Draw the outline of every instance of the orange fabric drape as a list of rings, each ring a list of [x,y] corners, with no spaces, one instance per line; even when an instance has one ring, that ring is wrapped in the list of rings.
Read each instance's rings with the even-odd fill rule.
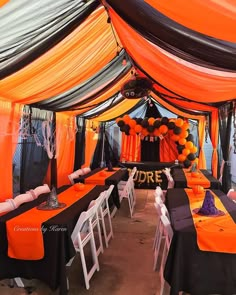
[[[65,185],[70,184],[68,176],[73,170],[74,166],[75,148],[75,121],[73,116],[69,116],[63,113],[56,113],[56,146],[57,168],[57,183],[58,187]]]
[[[206,1],[192,0],[190,1],[174,0],[170,2],[165,0],[146,0],[144,1],[166,16],[180,24],[184,26],[193,30],[212,37],[232,42],[236,42],[235,30],[234,29],[236,21],[236,4],[235,0]]]
[[[166,136],[161,140],[160,141],[160,153],[159,151],[160,158],[160,162],[171,162],[176,160],[177,158],[178,160],[178,153],[175,142],[174,141],[170,139],[170,137],[169,132],[167,136]]]
[[[94,188],[94,185],[86,185],[82,191],[76,191],[73,186],[61,193],[58,197],[58,201],[67,205],[67,206],[61,209],[56,209],[52,211],[38,210],[34,208],[23,213],[11,219],[6,222],[8,245],[8,256],[12,258],[27,260],[38,260],[44,258],[43,232],[46,228],[41,228],[42,224],[49,219],[66,209],[88,193],[90,191]]]
[[[205,193],[201,194],[197,196],[193,193],[191,189],[185,189],[187,195],[189,199],[190,207],[192,213],[194,225],[196,229],[197,235],[197,243],[200,250],[205,251],[217,252],[228,253],[236,253],[236,225],[232,218],[227,211],[219,198],[212,192],[210,193],[214,196],[215,204],[216,208],[224,212],[226,215],[216,217],[212,217],[199,215],[193,212],[194,209],[201,208],[204,199]]]
[[[200,120],[199,123],[198,127],[199,139],[199,149],[200,147],[199,156],[198,167],[202,169],[206,169],[206,160],[204,150],[203,151],[204,147],[205,131],[205,127],[206,121],[204,120]]]
[[[85,142],[85,161],[83,166],[81,167],[90,167],[90,166],[94,153],[97,144],[98,138],[98,134],[96,133],[92,130],[87,129],[86,131]]]
[[[141,157],[141,140],[139,135],[128,135],[130,136],[125,135],[122,131],[121,153],[120,156],[120,161],[131,161],[136,162],[140,161]]]
[[[0,7],[4,5],[8,2],[10,1],[8,0],[0,0]]]
[[[0,81],[0,96],[7,100],[24,103],[25,104],[34,103],[59,94],[85,81],[104,67],[116,56],[117,50],[117,46],[110,26],[107,22],[107,13],[104,7],[100,7],[90,14],[84,22],[70,34],[60,42],[36,60],[21,70]]]
[[[84,181],[87,185],[88,184],[105,185],[106,179],[110,177],[112,175],[116,173],[121,168],[113,168],[113,171],[107,171],[107,168],[105,168],[100,171],[84,179]]]
[[[109,12],[112,22],[123,45],[130,55],[144,71],[148,73],[151,78],[167,88],[182,96],[187,97],[193,100],[206,103],[224,101],[231,99],[236,96],[236,75],[221,75],[217,72],[207,71],[202,67],[195,68],[183,64],[176,58],[171,58],[169,54],[164,53],[164,51],[141,36],[124,21],[109,7]]]
[[[0,198],[0,202],[4,201],[9,198],[13,198],[13,175],[12,171],[13,163],[13,158],[18,139],[19,129],[19,121],[21,113],[21,105],[8,102],[0,101],[0,118],[1,122],[0,127],[0,175],[1,183]]]

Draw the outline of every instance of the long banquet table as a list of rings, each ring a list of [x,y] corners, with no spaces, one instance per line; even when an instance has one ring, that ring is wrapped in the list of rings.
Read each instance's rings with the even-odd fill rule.
[[[170,213],[171,221],[174,233],[166,263],[164,277],[171,287],[170,295],[176,295],[181,291],[196,295],[218,294],[229,295],[236,294],[236,254],[223,253],[200,250],[197,244],[197,235],[193,220],[188,197],[185,190],[181,188],[167,190],[166,198],[166,204]],[[218,196],[226,209],[232,218],[234,223],[236,222],[236,204],[231,200],[220,190],[211,190],[214,194]],[[217,217],[210,217],[216,219],[217,221]]]
[[[129,175],[128,172],[129,171],[125,168],[121,168],[110,175],[106,168],[102,167],[104,168],[97,168],[93,170],[85,175],[78,177],[80,178],[74,179],[75,183],[82,182],[80,183],[85,183],[87,179],[91,176],[93,176],[93,182],[97,180],[94,177],[96,173],[98,177],[98,181],[102,180],[101,179],[101,176],[98,174],[102,171],[106,171],[104,172],[108,175],[104,176],[104,184],[107,185],[114,185],[114,188],[111,195],[114,205],[118,208],[120,208],[120,203],[118,189],[118,183],[122,180],[127,180]]]
[[[19,277],[27,279],[38,279],[44,282],[53,290],[59,289],[60,295],[64,295],[67,294],[66,272],[66,265],[71,258],[75,255],[75,250],[71,238],[71,234],[78,219],[82,211],[85,211],[92,200],[97,198],[101,192],[108,188],[107,186],[97,185],[92,188],[86,195],[67,208],[57,214],[43,223],[44,233],[43,232],[44,251],[44,255],[43,259],[37,260],[23,260],[8,257],[8,242],[6,224],[7,221],[35,207],[46,200],[49,194],[43,194],[37,199],[28,203],[25,203],[18,208],[0,217],[0,259],[1,263],[0,272],[0,279]],[[50,230],[55,227],[58,230]],[[58,198],[60,202],[60,193]]]
[[[175,183],[175,188],[185,188],[189,185],[187,185],[187,180],[184,172],[183,169],[179,168],[174,168],[171,173],[174,181]],[[200,169],[200,173],[202,173],[202,175],[206,177],[206,178],[209,182],[209,188],[216,189],[221,189],[221,183],[215,177],[214,178],[210,172],[204,169]]]

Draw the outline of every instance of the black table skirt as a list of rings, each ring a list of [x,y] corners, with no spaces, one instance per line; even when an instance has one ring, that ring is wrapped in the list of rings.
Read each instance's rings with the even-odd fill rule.
[[[101,192],[109,188],[106,186],[97,186],[84,197],[52,218],[43,223],[44,229],[47,229],[43,235],[44,243],[45,255],[43,259],[34,261],[30,260],[22,260],[9,258],[7,254],[8,249],[8,245],[6,229],[6,221],[36,206],[47,199],[48,194],[41,195],[39,198],[31,202],[24,204],[15,210],[8,213],[0,217],[0,259],[1,263],[0,272],[0,279],[19,277],[27,279],[38,279],[44,282],[53,290],[54,290],[60,287],[60,294],[63,295],[67,294],[66,273],[66,265],[69,261],[76,253],[71,239],[71,235],[75,225],[82,211],[87,210],[89,204],[92,200],[97,198]],[[51,226],[56,226],[59,231],[51,230]]]
[[[171,218],[174,234],[171,244],[165,268],[164,275],[165,280],[171,285],[171,295],[177,295],[180,290],[194,295],[201,295],[216,294],[229,295],[236,294],[236,254],[218,253],[214,252],[202,251],[197,247],[197,237],[190,210],[188,198],[184,189],[171,189],[167,191],[166,202]],[[218,190],[212,190],[222,201],[225,207],[232,217],[236,223],[236,204],[231,200],[222,192]]]
[[[173,179],[175,183],[175,188],[186,188],[187,186],[187,181],[184,173],[182,169],[175,168],[177,169],[172,169],[172,172],[171,172]],[[210,184],[210,188],[215,189],[221,189],[221,183],[214,177],[213,177],[211,173],[204,169],[200,169],[200,170],[207,179],[209,180]]]

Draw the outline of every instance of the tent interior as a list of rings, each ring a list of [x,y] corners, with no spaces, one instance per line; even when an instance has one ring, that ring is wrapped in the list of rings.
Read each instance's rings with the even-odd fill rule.
[[[121,0],[61,0],[57,1],[51,0],[32,1],[2,0],[0,5],[0,146],[1,202],[44,183],[58,187],[69,184],[68,174],[82,167],[97,168],[110,162],[115,165],[125,161],[148,161],[171,162],[177,159],[181,162],[190,161],[181,153],[187,140],[194,143],[194,148],[191,152],[193,160],[197,159],[198,167],[210,170],[215,177],[219,178],[221,163],[225,163],[223,169],[222,188],[226,193],[231,186],[231,174],[236,178],[236,162],[232,160],[236,152],[236,94],[235,13],[236,3],[226,5],[225,1],[183,1],[125,0],[125,6]],[[166,126],[172,122],[177,131],[167,132],[168,128],[161,132],[160,126]],[[205,144],[211,147],[206,157]],[[181,130],[184,123],[187,127]]]

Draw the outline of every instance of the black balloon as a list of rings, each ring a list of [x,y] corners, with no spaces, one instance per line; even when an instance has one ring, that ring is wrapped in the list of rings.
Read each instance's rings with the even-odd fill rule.
[[[191,161],[188,159],[186,159],[183,163],[184,167],[187,168],[191,166]]]
[[[144,118],[142,121],[141,126],[145,128],[147,128],[149,126],[148,119],[149,118]]]
[[[173,130],[176,126],[174,122],[168,122],[167,127],[168,125],[168,129]]]
[[[164,118],[161,118],[161,125],[167,125],[169,121],[170,120],[166,117],[162,117]]]
[[[125,125],[125,122],[123,120],[119,120],[117,124],[120,128],[121,127]]]
[[[151,126],[151,125],[147,127],[148,132],[150,132],[150,133],[154,131],[155,127],[154,129],[154,126]]]
[[[179,145],[178,144],[177,149],[180,155],[182,152],[182,151],[185,147],[185,145]]]
[[[153,125],[154,127],[158,129],[161,125],[161,122],[158,120],[156,120]]]
[[[189,134],[186,139],[188,141],[194,142],[194,138],[192,134]]]
[[[181,127],[176,126],[173,130],[173,133],[177,135],[181,133],[182,131]]]
[[[137,124],[140,124],[140,126],[143,120],[142,118],[137,118],[136,120]]]
[[[192,153],[188,154],[187,158],[191,161],[193,161],[196,157],[196,155]]]

